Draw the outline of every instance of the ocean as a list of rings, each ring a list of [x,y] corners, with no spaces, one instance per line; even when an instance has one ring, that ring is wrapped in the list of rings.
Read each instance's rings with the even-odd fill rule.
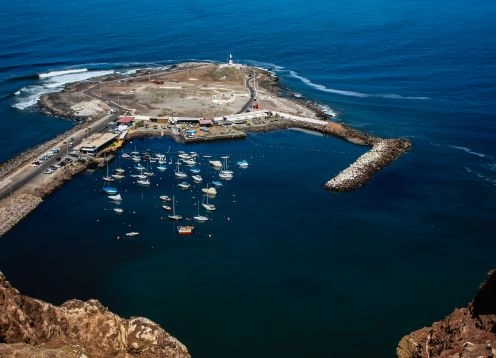
[[[147,316],[183,342],[195,357],[393,356],[400,337],[446,316],[453,308],[465,306],[495,263],[494,219],[496,211],[496,26],[496,3],[488,1],[409,0],[401,2],[389,0],[319,1],[144,1],[88,0],[84,2],[44,0],[0,2],[2,46],[0,64],[0,163],[74,126],[74,121],[40,114],[35,102],[43,92],[60,90],[64,84],[111,72],[128,72],[147,67],[157,68],[185,61],[225,61],[231,52],[236,62],[274,70],[284,85],[300,96],[316,101],[343,123],[378,136],[409,138],[413,149],[380,172],[361,189],[348,193],[330,194],[321,186],[366,150],[338,139],[291,130],[252,134],[245,140],[182,146],[166,138],[134,140],[123,150],[158,151],[174,159],[179,151],[197,151],[200,155],[227,156],[235,173],[212,200],[218,208],[207,223],[197,225],[193,236],[179,237],[160,205],[159,195],[175,195],[177,210],[191,218],[202,199],[198,185],[187,191],[177,190],[171,164],[165,173],[156,173],[149,188],[137,187],[130,178],[118,184],[122,192],[124,214],[118,215],[100,190],[105,169],[84,172],[45,200],[43,204],[0,240],[0,269],[21,292],[58,304],[70,298],[97,299],[121,316]],[[217,175],[204,161],[200,163],[203,178],[213,179]],[[115,160],[110,169],[123,165],[130,173],[130,162]],[[236,168],[235,161],[245,159],[251,164],[245,169]],[[136,239],[123,238],[125,231],[140,231]]]

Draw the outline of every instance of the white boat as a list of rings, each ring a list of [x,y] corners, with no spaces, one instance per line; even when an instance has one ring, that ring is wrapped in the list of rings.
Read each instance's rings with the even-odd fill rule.
[[[220,161],[216,160],[211,160],[210,159],[209,164],[215,168],[222,168],[222,163]]]
[[[197,183],[201,183],[203,180],[201,176],[199,175],[193,175],[192,177],[193,181]]]
[[[157,170],[162,171],[164,171],[168,168],[164,165],[158,165],[157,168]]]
[[[159,197],[162,201],[171,201],[170,197],[166,195],[163,195]]]
[[[226,180],[229,180],[233,178],[233,174],[228,172],[221,171],[219,174],[219,178]]]
[[[127,159],[131,158],[131,156],[129,154],[125,153],[124,152],[121,156],[122,158]]]
[[[177,167],[177,168],[175,172],[175,177],[179,179],[186,178],[187,176],[187,174],[181,171],[180,172],[179,164],[178,162]]]
[[[209,220],[209,218],[205,216],[199,214],[199,200],[197,203],[197,216],[194,216],[193,219],[200,222],[204,222]]]
[[[103,177],[103,180],[107,182],[113,182],[115,179],[113,177],[109,176],[108,163],[107,164],[107,175]]]
[[[123,174],[125,171],[126,170],[121,168],[117,168],[116,167],[115,172],[119,174]]]
[[[105,185],[102,189],[102,190],[105,194],[112,195],[116,194],[118,193],[118,189],[114,187],[106,186]]]
[[[145,169],[145,167],[139,163],[138,164],[134,166],[134,170],[135,169],[139,171],[141,171]]]
[[[202,205],[206,210],[211,211],[215,211],[216,209],[215,205],[211,204],[209,204],[208,199],[208,197],[210,196],[206,195],[207,201],[206,199],[206,203],[202,203]]]
[[[140,162],[141,160],[142,159],[138,156],[132,156],[131,159],[135,162]]]
[[[233,178],[233,172],[229,170],[228,169],[227,161],[228,157],[227,156],[223,156],[225,157],[221,157],[225,160],[225,164],[223,165],[223,169],[221,170],[219,174],[219,178],[226,180],[229,180]]]
[[[201,170],[198,168],[192,168],[191,167],[190,172],[194,174],[199,174]]]
[[[192,234],[193,229],[194,231],[194,226],[187,225],[189,226],[178,226],[177,229],[179,234],[182,235],[188,235]]]
[[[122,201],[122,198],[120,194],[119,193],[115,195],[109,195],[108,198],[109,200],[116,201]]]
[[[191,159],[187,159],[182,161],[184,162],[184,163],[189,166],[193,166],[197,164],[196,163],[195,160]]]
[[[189,154],[185,153],[181,153],[177,156],[182,159],[187,160],[191,158]]]
[[[247,168],[249,164],[248,163],[246,160],[240,160],[242,161],[238,161],[237,164],[240,168]]]
[[[181,189],[185,189],[183,190],[189,189],[191,185],[189,183],[185,182],[182,182],[178,184],[178,187]]]
[[[172,215],[168,215],[168,218],[171,220],[179,221],[180,220],[183,218],[182,216],[175,213],[175,198],[173,195],[173,199],[172,201],[173,205],[172,208],[173,212]]]
[[[155,174],[153,172],[145,171],[144,170],[143,175],[150,177],[148,176],[152,176]]]
[[[167,205],[162,205],[162,208],[167,211],[170,211],[171,209],[171,207]]]
[[[139,232],[129,232],[125,234],[126,236],[133,237],[139,235]]]
[[[121,174],[112,174],[112,176],[111,174],[112,178],[120,180],[121,179],[125,178],[125,176]]]
[[[123,213],[123,209],[121,208],[114,208],[113,211],[117,213]]]
[[[222,182],[218,181],[212,181],[212,184],[216,187],[221,187],[223,186]]]
[[[216,195],[217,193],[217,191],[215,187],[208,187],[207,185],[207,188],[202,188],[202,192],[209,195]]]
[[[136,183],[143,186],[147,186],[151,184],[149,180],[147,179],[138,179]]]

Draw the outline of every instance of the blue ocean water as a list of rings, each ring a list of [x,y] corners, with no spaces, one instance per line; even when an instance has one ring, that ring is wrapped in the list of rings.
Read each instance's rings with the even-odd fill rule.
[[[339,140],[292,131],[251,135],[247,141],[181,146],[163,138],[132,142],[126,150],[188,151],[246,159],[252,164],[223,187],[215,201],[219,211],[190,238],[179,238],[162,210],[157,196],[164,192],[177,193],[177,206],[186,215],[195,215],[199,188],[186,192],[176,191],[171,169],[153,179],[151,188],[141,189],[129,181],[122,184],[124,215],[118,216],[100,192],[102,170],[84,173],[53,194],[32,214],[0,240],[0,268],[22,292],[58,303],[70,298],[97,298],[122,316],[144,315],[158,322],[187,345],[193,355],[209,357],[298,356],[392,356],[399,337],[447,315],[453,307],[465,305],[495,262],[494,222],[496,203],[496,102],[496,27],[496,3],[479,0],[473,2],[364,0],[323,2],[279,1],[142,1],[88,0],[84,2],[24,1],[0,2],[2,45],[0,62],[0,162],[7,159],[73,126],[73,122],[40,114],[32,104],[41,93],[58,89],[65,83],[108,71],[124,71],[191,60],[224,61],[231,51],[236,61],[272,69],[290,89],[334,110],[342,122],[380,136],[410,138],[413,150],[385,169],[359,191],[332,195],[320,186],[365,150]],[[115,238],[132,229],[142,232],[138,240],[120,240]],[[214,176],[205,165],[205,176]]]

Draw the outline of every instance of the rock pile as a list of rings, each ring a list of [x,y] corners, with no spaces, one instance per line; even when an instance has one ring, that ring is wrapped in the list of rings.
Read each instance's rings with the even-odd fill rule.
[[[124,319],[111,312],[95,299],[84,302],[77,300],[70,300],[58,307],[42,301],[21,295],[6,279],[0,271],[0,343],[0,357],[99,357],[173,357],[177,358],[190,357],[187,348],[175,338],[170,335],[155,323],[145,318],[139,318]]]
[[[0,207],[0,237],[2,236],[33,210],[43,201],[40,197],[29,194],[22,194],[9,199],[4,199],[9,201],[4,206]]]
[[[334,191],[347,191],[359,188],[364,184],[376,173],[385,166],[389,164],[410,148],[411,143],[405,140],[399,139],[384,139],[375,142],[372,149],[362,155],[353,163],[325,184],[325,188]]]

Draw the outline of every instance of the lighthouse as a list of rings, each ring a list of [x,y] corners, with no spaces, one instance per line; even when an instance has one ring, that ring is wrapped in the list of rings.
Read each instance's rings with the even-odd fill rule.
[[[228,63],[229,66],[233,66],[233,60],[232,55],[230,52]]]

